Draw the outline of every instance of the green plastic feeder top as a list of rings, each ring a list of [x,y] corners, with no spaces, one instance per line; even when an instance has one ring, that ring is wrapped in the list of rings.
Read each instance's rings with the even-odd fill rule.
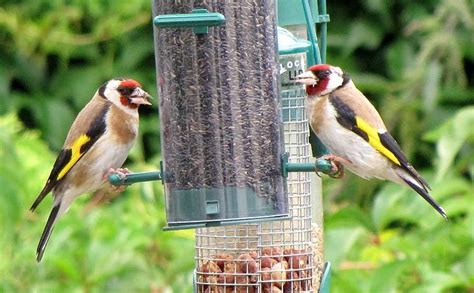
[[[278,40],[279,54],[282,55],[300,53],[309,53],[311,49],[311,42],[303,39],[299,39],[292,33],[286,29],[278,26]]]

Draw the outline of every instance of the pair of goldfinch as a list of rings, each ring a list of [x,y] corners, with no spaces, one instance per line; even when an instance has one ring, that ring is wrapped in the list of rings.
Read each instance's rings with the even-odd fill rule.
[[[349,76],[338,67],[325,64],[310,66],[307,71],[296,77],[296,81],[305,85],[307,96],[307,108],[310,125],[312,129],[332,154],[326,157],[337,165],[342,165],[359,176],[367,179],[374,178],[392,181],[399,184],[409,186],[420,195],[439,213],[447,219],[446,211],[429,195],[430,187],[409,162],[396,141],[387,130],[378,112],[365,96],[356,87]]]
[[[117,78],[107,82],[99,88],[89,103],[83,108],[74,121],[69,131],[64,144],[54,164],[46,184],[29,210],[34,211],[48,193],[52,191],[54,199],[53,206],[37,248],[37,261],[39,262],[42,258],[54,225],[60,215],[64,214],[74,199],[84,193],[95,191],[103,187],[107,182],[108,175],[115,172],[122,174],[124,169],[119,169],[125,161],[137,135],[139,121],[138,106],[143,105],[152,105],[149,101],[150,95],[142,89],[140,84],[135,80],[124,78]]]
[[[374,107],[340,68],[324,64],[311,66],[308,71],[298,76],[296,81],[305,84],[308,96],[307,107],[311,127],[323,143],[328,147],[332,154],[328,159],[342,165],[363,178],[378,178],[409,186],[419,194],[443,216],[447,218],[445,211],[429,194],[429,185],[410,164],[397,143],[388,132],[380,116]],[[77,116],[70,129],[63,147],[54,165],[46,184],[31,207],[32,212],[49,192],[53,192],[54,199],[53,206],[37,248],[37,261],[41,260],[54,225],[59,216],[65,212],[75,198],[81,194],[99,189],[107,182],[108,175],[123,164],[136,138],[138,129],[138,105],[150,105],[150,95],[142,89],[139,83],[130,79],[120,78],[108,81],[100,87],[91,100]]]

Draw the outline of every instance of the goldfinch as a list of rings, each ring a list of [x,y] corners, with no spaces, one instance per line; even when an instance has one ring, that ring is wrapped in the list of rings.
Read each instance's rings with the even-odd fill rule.
[[[56,221],[61,215],[65,213],[74,199],[84,193],[95,191],[105,186],[109,174],[117,171],[121,173],[123,169],[115,169],[121,167],[128,155],[137,135],[139,120],[138,105],[152,105],[149,101],[150,95],[142,89],[140,84],[134,80],[126,78],[117,78],[108,81],[99,88],[89,103],[83,108],[74,121],[69,131],[64,144],[54,164],[46,184],[30,208],[33,212],[51,190],[54,198],[52,209],[40,239],[37,249],[37,262],[41,261],[46,246]]]
[[[308,96],[307,101],[307,110],[311,128],[330,151],[332,155],[327,158],[341,164],[357,175],[366,179],[375,178],[392,181],[402,185],[407,185],[420,195],[439,213],[447,219],[445,211],[429,194],[430,187],[409,162],[397,143],[387,130],[378,112],[365,96],[356,87],[349,76],[338,67],[325,64],[310,66],[307,71],[296,77],[296,82],[304,84]]]

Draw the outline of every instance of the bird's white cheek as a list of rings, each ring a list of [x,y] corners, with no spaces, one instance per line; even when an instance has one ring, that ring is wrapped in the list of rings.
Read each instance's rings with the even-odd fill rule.
[[[321,95],[326,95],[330,93],[342,85],[343,81],[343,77],[336,74],[332,74],[326,87],[326,90],[322,91]]]

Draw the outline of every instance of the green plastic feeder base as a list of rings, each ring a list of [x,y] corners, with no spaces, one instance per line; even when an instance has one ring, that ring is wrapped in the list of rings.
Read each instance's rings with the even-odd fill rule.
[[[274,216],[265,216],[257,218],[228,219],[216,221],[200,222],[186,224],[180,223],[168,223],[168,226],[161,228],[166,231],[178,230],[187,229],[193,229],[211,227],[230,225],[235,225],[256,223],[280,220],[290,220],[293,218],[288,215],[278,215]]]
[[[330,262],[326,262],[324,268],[323,274],[322,274],[320,286],[319,291],[319,293],[329,293],[330,291],[330,286],[331,276],[330,272],[331,268],[331,264]]]
[[[281,199],[266,198],[258,195],[251,188],[229,187],[224,188],[206,188],[182,190],[172,190],[166,192],[167,199],[167,218],[168,226],[163,229],[167,230],[171,230],[195,228],[225,225],[235,225],[245,223],[264,221],[290,219],[288,212],[288,202]]]

